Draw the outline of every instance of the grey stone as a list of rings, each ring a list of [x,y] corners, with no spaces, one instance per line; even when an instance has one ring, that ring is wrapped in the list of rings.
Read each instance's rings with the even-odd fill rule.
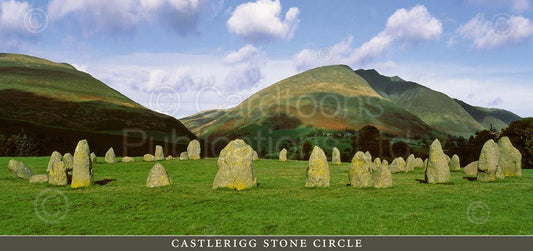
[[[218,170],[214,180],[212,188],[215,189],[222,188],[226,188],[240,190],[248,189],[257,186],[257,180],[255,174],[255,170],[253,166],[253,152],[252,148],[239,138],[230,142],[220,153],[217,162]]]
[[[114,163],[118,162],[116,160],[116,156],[113,148],[112,147],[106,152],[105,157],[105,162],[108,163]]]
[[[74,158],[73,165],[72,180],[71,187],[73,188],[86,187],[91,185],[93,176],[92,171],[92,163],[90,159],[90,151],[89,146],[87,140],[81,140],[77,144],[73,158]]]
[[[164,154],[163,147],[159,145],[157,145],[155,149],[155,153],[154,156],[156,161],[164,160]]]
[[[305,187],[328,187],[330,184],[330,173],[327,159],[325,154],[323,150],[319,147],[315,146],[310,156],[309,161],[307,172],[307,176],[306,180]]]
[[[448,166],[448,162],[446,156],[442,150],[441,144],[438,139],[435,139],[433,143],[431,144],[429,152],[428,165],[425,172],[425,181],[430,184],[445,183],[449,182],[450,178],[450,171]]]
[[[55,162],[52,168],[49,173],[48,181],[50,185],[60,186],[64,186],[68,184],[67,175],[67,171],[65,163],[62,161],[58,162]]]
[[[340,151],[337,149],[339,148],[333,147],[332,152],[332,164],[335,165],[340,165],[341,163],[340,155]]]
[[[156,163],[152,168],[149,173],[146,184],[146,187],[150,188],[168,186],[172,184],[172,183],[165,168],[159,163]]]
[[[52,168],[54,163],[57,162],[62,161],[62,156],[59,152],[55,151],[51,154],[51,156],[48,163],[46,172],[50,172],[50,171]]]
[[[188,155],[188,159],[191,160],[199,160],[200,158],[201,151],[200,144],[198,140],[192,140],[189,144],[187,148]]]
[[[498,145],[500,153],[498,162],[498,166],[502,169],[505,176],[508,177],[522,177],[522,169],[521,165],[522,160],[522,156],[519,150],[513,146],[509,138],[507,137],[503,137],[498,141]]]
[[[41,175],[33,175],[29,180],[30,183],[48,183],[48,176],[44,174],[39,174]]]
[[[65,153],[63,156],[63,161],[67,170],[72,170],[73,168],[73,158],[72,154],[68,153]]]
[[[34,175],[32,171],[25,165],[24,166],[23,162],[12,159],[11,159],[8,164],[8,168],[11,174],[16,178],[29,179]]]

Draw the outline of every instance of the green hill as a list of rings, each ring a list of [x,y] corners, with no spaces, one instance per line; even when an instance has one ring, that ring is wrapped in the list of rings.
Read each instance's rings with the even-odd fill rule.
[[[435,91],[419,84],[412,82],[406,81],[398,77],[390,77],[384,76],[373,70],[357,70],[355,72],[366,80],[372,88],[376,90],[381,96],[390,100],[399,106],[414,114],[436,130],[459,136],[470,136],[475,132],[486,128],[460,105],[448,96],[440,92]]]
[[[229,112],[231,110],[227,109],[211,109],[213,110],[208,110],[196,113],[196,114],[179,119],[188,129],[194,133],[195,133],[200,130],[204,127],[209,125],[210,123]]]
[[[86,73],[77,70],[68,64],[56,63],[43,59],[18,54],[0,54],[0,119],[2,123],[0,140],[8,141],[26,134],[36,146],[31,154],[48,155],[53,151],[72,152],[77,141],[82,138],[88,138],[92,150],[102,155],[111,145],[119,155],[123,153],[138,154],[148,153],[155,143],[162,144],[177,137],[196,138],[189,130],[175,118],[152,111],[140,105]],[[174,147],[175,154],[186,147],[185,139]],[[4,153],[14,150],[16,155],[28,155],[20,149],[4,149]],[[125,136],[125,130],[136,131]],[[21,148],[15,145],[10,148]]]
[[[461,105],[469,114],[486,128],[493,128],[499,130],[508,126],[511,122],[522,119],[521,117],[509,111],[501,109],[491,108],[487,108],[475,106],[470,105],[458,99],[454,99],[457,103]]]

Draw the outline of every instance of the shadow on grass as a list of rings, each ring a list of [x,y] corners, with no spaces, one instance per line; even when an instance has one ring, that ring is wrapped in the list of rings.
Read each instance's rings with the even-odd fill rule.
[[[103,180],[95,181],[94,183],[99,185],[102,186],[103,186],[113,181],[116,181],[116,179],[105,179]]]
[[[467,176],[462,178],[470,181],[477,181],[477,177],[476,176],[472,176],[472,177]]]

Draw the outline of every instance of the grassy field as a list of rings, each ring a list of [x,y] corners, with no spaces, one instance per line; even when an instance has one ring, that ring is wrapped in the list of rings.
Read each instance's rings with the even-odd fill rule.
[[[331,167],[331,184],[330,188],[314,189],[304,189],[306,161],[290,161],[283,163],[273,160],[259,160],[254,163],[260,187],[244,191],[212,190],[211,185],[217,170],[215,158],[196,161],[182,161],[176,160],[163,162],[174,184],[169,187],[149,189],[145,187],[147,175],[154,163],[146,163],[137,158],[137,163],[98,164],[94,166],[95,181],[113,180],[104,185],[96,184],[90,188],[74,190],[69,187],[51,187],[47,184],[31,184],[26,180],[12,178],[7,168],[8,158],[0,158],[0,164],[4,169],[0,174],[0,235],[93,235],[97,234],[198,235],[300,235],[304,234],[353,235],[533,235],[533,170],[524,170],[523,178],[509,178],[497,183],[481,183],[461,178],[463,173],[452,173],[451,185],[431,185],[419,183],[416,179],[424,179],[420,169],[413,173],[393,175],[394,187],[387,189],[354,189],[346,185],[349,163]],[[48,157],[19,158],[37,174],[45,173]],[[57,195],[43,202],[39,194]]]

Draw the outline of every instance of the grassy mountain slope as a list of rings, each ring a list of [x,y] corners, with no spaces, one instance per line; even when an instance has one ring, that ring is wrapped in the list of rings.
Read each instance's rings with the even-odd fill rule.
[[[389,77],[381,75],[376,70],[357,70],[356,73],[362,77],[382,96],[389,99],[399,106],[416,115],[429,125],[438,130],[460,136],[468,136],[477,131],[485,129],[485,127],[475,119],[460,105],[451,98],[444,94],[430,89],[426,87],[413,82],[405,81],[398,77]]]
[[[209,125],[210,123],[224,115],[230,111],[229,109],[211,109],[213,110],[208,110],[196,113],[196,114],[179,119],[188,129],[194,133],[195,133],[200,130],[204,127]]]
[[[500,129],[505,128],[512,122],[521,119],[521,117],[509,111],[503,110],[504,109],[487,108],[475,106],[470,105],[458,99],[454,99],[457,103],[463,107],[470,115],[480,123],[487,128],[491,128]]]
[[[22,132],[35,138],[39,145],[43,146],[38,154],[49,154],[52,150],[72,151],[76,141],[83,137],[96,137],[100,142],[94,142],[91,146],[98,144],[103,149],[113,146],[117,152],[123,152],[125,139],[139,144],[134,148],[138,150],[137,154],[146,153],[154,142],[150,143],[150,139],[159,142],[181,136],[191,138],[196,138],[185,126],[175,118],[152,111],[138,104],[86,73],[78,71],[70,65],[57,63],[29,56],[13,54],[0,54],[0,119],[2,120],[1,133],[7,136]],[[125,129],[137,130],[137,133],[123,136]],[[58,140],[61,134],[69,135],[68,139]],[[141,141],[144,132],[145,143]],[[52,132],[46,135],[46,131]],[[181,144],[178,148],[183,149]]]

